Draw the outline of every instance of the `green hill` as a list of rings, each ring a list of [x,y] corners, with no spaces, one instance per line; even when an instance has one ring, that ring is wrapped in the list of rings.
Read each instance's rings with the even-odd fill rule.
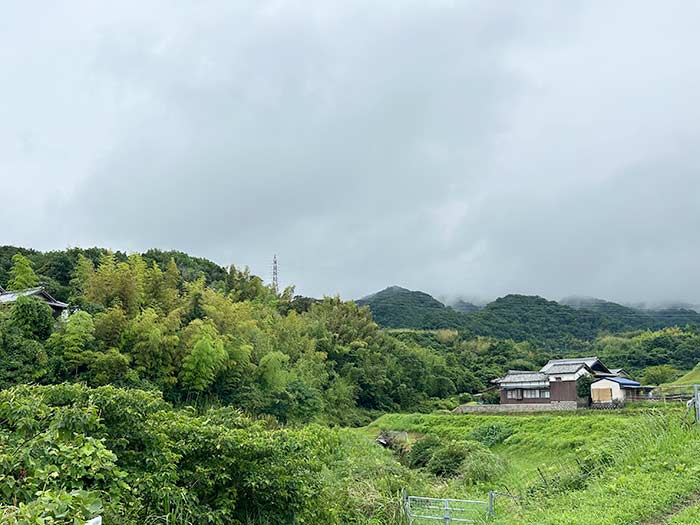
[[[641,310],[621,305],[617,303],[595,298],[579,297],[568,297],[560,301],[560,304],[579,310],[585,310],[595,312],[605,317],[604,323],[609,331],[618,331],[630,329],[654,329],[658,323],[648,312]]]
[[[358,305],[369,306],[375,320],[380,326],[388,328],[439,329],[447,328],[457,329],[464,327],[466,320],[466,315],[452,309],[426,293],[418,291],[413,291],[397,286],[392,286],[356,301]]]
[[[636,308],[596,298],[571,296],[560,300],[561,304],[580,310],[588,310],[604,315],[604,328],[609,331],[614,332],[629,330],[649,329],[654,330],[672,326],[684,326],[688,324],[700,325],[700,314],[689,308],[679,307],[656,309]]]
[[[541,297],[511,294],[498,299],[470,317],[469,326],[475,334],[515,340],[536,340],[541,341],[571,338],[583,340],[593,340],[604,324],[604,316],[588,310],[578,310]]]
[[[534,341],[544,344],[572,350],[581,347],[583,342],[592,341],[600,333],[619,333],[643,330],[657,330],[672,326],[700,325],[700,314],[690,309],[678,308],[659,310],[642,310],[599,299],[571,297],[558,302],[535,296],[512,294],[499,298],[480,309],[469,303],[460,303],[454,307],[448,307],[426,293],[393,286],[357,301],[361,305],[369,306],[377,323],[388,328],[427,329],[455,329],[470,334],[522,341]]]
[[[668,386],[685,386],[689,385],[700,384],[700,363],[694,369],[689,372],[673,382],[668,384]]]

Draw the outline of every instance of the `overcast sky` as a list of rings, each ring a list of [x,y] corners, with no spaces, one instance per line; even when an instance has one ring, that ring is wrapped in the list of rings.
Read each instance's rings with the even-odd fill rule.
[[[272,255],[278,253],[282,285],[294,283],[301,294],[358,297],[394,284],[442,295],[490,298],[513,291],[555,298],[579,293],[622,301],[682,300],[700,304],[700,39],[698,2],[583,1],[547,2],[441,1],[150,1],[90,2],[12,2],[4,6],[0,24],[0,242],[45,250],[97,245],[121,250],[178,249],[225,264],[247,265],[269,279]]]

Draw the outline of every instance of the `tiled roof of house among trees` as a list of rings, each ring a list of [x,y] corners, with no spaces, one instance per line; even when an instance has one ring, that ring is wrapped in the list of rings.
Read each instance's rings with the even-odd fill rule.
[[[68,304],[57,300],[52,296],[42,287],[37,287],[18,291],[5,291],[4,289],[0,289],[0,304],[6,304],[14,302],[21,297],[36,297],[44,301],[56,311],[60,312],[68,308]]]

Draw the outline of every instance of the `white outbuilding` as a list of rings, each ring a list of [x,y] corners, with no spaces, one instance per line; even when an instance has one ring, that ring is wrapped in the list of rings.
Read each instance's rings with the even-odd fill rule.
[[[591,399],[593,403],[604,403],[623,402],[631,396],[638,396],[641,388],[640,383],[624,377],[607,377],[597,380],[591,384]]]

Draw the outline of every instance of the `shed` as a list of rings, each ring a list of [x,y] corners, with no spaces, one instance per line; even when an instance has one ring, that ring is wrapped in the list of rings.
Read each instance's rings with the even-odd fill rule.
[[[642,388],[640,383],[623,377],[608,377],[597,380],[591,384],[591,399],[593,403],[601,403],[624,402],[628,396],[636,396],[640,389]]]

